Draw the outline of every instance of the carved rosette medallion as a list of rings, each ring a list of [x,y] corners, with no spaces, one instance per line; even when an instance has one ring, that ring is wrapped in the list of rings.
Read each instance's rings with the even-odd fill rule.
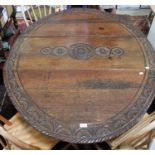
[[[67,48],[62,46],[57,47],[53,48],[53,51],[52,49],[51,54],[55,55],[56,56],[63,56],[67,54]]]
[[[70,46],[69,55],[73,58],[75,59],[86,60],[93,56],[94,55],[94,51],[92,47],[89,45],[81,43],[77,44],[75,44]]]
[[[95,49],[96,55],[108,57],[110,54],[110,48],[102,46],[98,47]]]
[[[120,56],[122,56],[124,54],[124,50],[118,47],[114,47],[116,48],[112,48],[111,51],[111,55]]]
[[[49,55],[51,53],[51,49],[48,47],[44,47],[46,48],[43,48],[40,50],[41,54],[45,55]]]

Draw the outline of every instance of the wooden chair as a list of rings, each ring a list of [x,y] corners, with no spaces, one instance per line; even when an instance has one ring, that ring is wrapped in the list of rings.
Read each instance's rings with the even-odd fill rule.
[[[14,149],[12,150],[19,149],[44,149],[42,150],[52,149],[58,142],[58,140],[53,139],[41,134],[41,133],[37,131],[24,121],[22,117],[21,117],[18,112],[15,116],[8,121],[5,118],[1,117],[0,118],[5,123],[4,127],[0,126],[0,135],[2,135],[5,139],[7,145],[6,146],[2,140],[0,142],[2,146],[6,149]],[[155,113],[154,113],[150,115],[146,114],[145,115],[142,120],[138,123],[132,128],[125,133],[114,139],[107,141],[107,142],[111,147],[113,149],[142,149],[149,149],[149,147],[153,138],[155,138]]]
[[[7,120],[2,116],[0,116],[1,122],[2,120],[5,124],[4,126],[0,126],[0,135],[5,139],[6,143],[6,144],[1,140],[0,139],[0,144],[5,148],[3,149],[20,150],[18,149],[31,150],[48,150],[53,148],[58,142],[59,141],[42,134],[29,125],[20,115],[18,112],[16,115],[12,117],[9,121]]]
[[[141,119],[139,123],[136,124],[136,125],[126,132],[118,137],[107,142],[111,147],[113,149],[145,149],[149,149],[151,143],[153,138],[155,138],[155,112],[151,114],[145,114],[143,118]]]
[[[53,13],[62,11],[63,10],[67,9],[68,8],[64,5],[51,5],[53,6],[45,5],[26,5],[28,6],[21,5],[20,8],[21,6],[21,11],[22,15],[27,27],[31,26],[29,25],[36,21],[38,21],[38,19],[40,19],[48,15]]]

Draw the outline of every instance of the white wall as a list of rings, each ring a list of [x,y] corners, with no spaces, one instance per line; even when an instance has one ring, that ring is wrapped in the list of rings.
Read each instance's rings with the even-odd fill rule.
[[[139,9],[140,7],[140,5],[117,5],[117,8],[120,9]]]
[[[151,28],[150,29],[147,37],[150,42],[155,50],[155,15],[152,23],[151,26]]]

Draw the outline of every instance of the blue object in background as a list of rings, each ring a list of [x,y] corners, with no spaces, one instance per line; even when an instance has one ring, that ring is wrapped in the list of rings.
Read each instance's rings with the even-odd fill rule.
[[[2,44],[2,50],[6,51],[4,50],[10,50],[10,46],[8,42],[3,41]]]

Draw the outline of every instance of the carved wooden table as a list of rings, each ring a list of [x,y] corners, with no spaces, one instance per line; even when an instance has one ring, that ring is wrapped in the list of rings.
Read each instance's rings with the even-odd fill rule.
[[[155,84],[155,58],[152,47],[142,33],[126,21],[116,15],[112,15],[95,10],[87,9],[76,9],[67,11],[49,16],[35,23],[23,34],[19,37],[14,46],[5,66],[4,73],[5,86],[12,101],[16,108],[31,125],[41,132],[47,135],[66,141],[74,143],[94,143],[103,141],[115,137],[131,128],[144,114],[153,100]]]

